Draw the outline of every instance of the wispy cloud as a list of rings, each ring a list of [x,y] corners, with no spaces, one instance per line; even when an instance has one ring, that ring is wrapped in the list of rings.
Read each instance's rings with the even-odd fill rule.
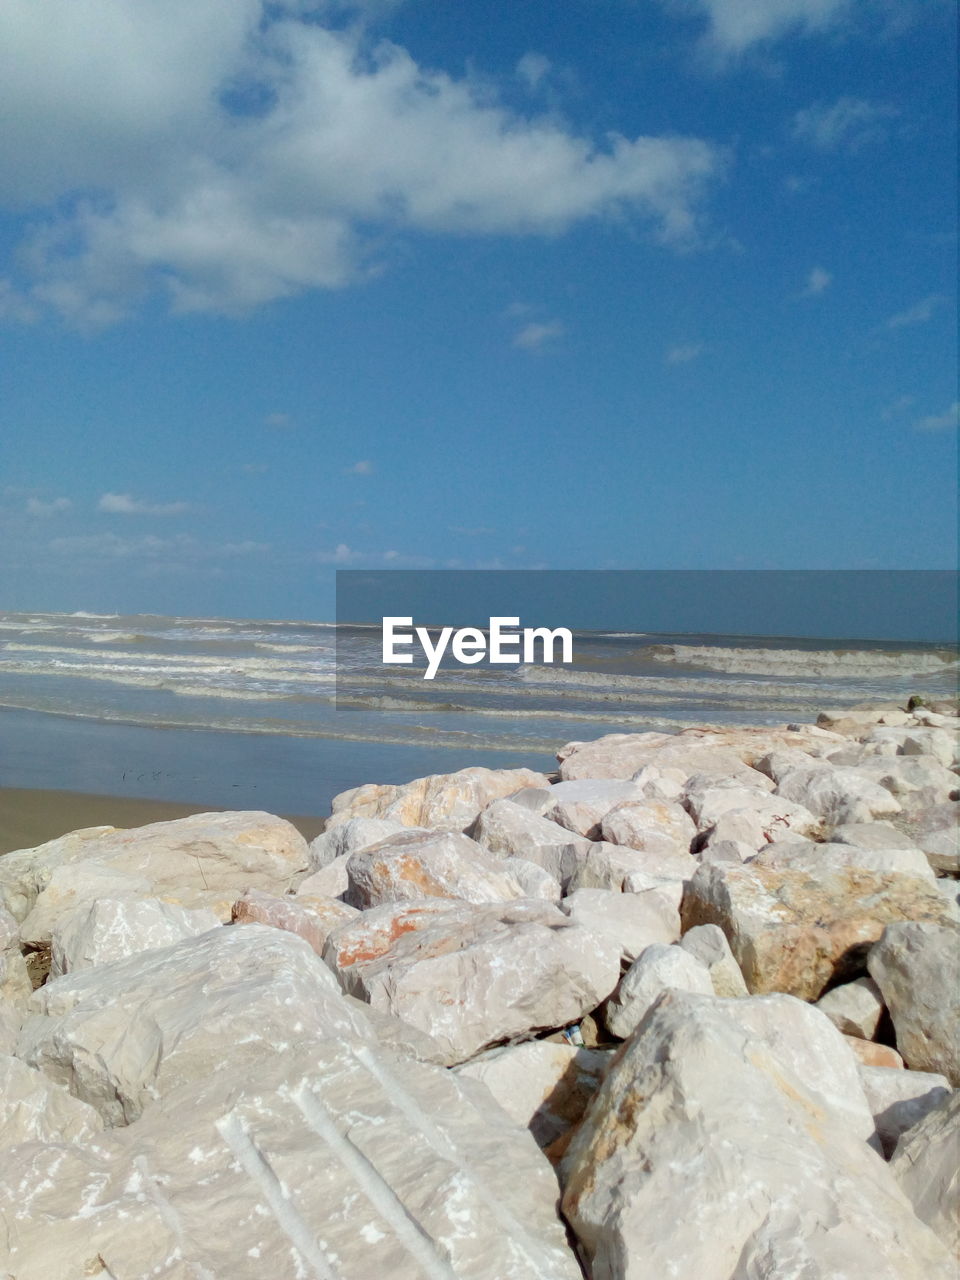
[[[104,493],[96,504],[99,511],[110,514],[141,516],[156,516],[167,517],[182,514],[190,510],[190,504],[183,501],[177,501],[166,503],[155,503],[137,499],[130,494]]]
[[[291,414],[283,412],[271,412],[264,416],[263,423],[267,426],[274,429],[285,429],[293,426]]]
[[[956,428],[960,417],[960,402],[954,401],[943,413],[929,415],[921,418],[913,424],[916,430],[926,432],[937,432]]]
[[[536,90],[549,73],[552,65],[549,59],[544,55],[532,51],[523,55],[516,65],[516,75],[531,90]]]
[[[664,355],[664,362],[668,365],[680,365],[689,363],[697,359],[705,349],[703,343],[689,343],[675,345],[668,348]]]
[[[564,335],[566,331],[564,324],[558,320],[543,322],[531,322],[521,328],[514,338],[512,345],[516,348],[533,351],[541,349]]]
[[[832,274],[821,266],[815,266],[809,271],[801,296],[808,297],[820,295],[832,284],[833,278]]]
[[[436,564],[435,559],[403,553],[393,549],[382,551],[362,551],[351,547],[345,543],[339,543],[331,550],[318,550],[313,553],[313,559],[320,564],[343,568],[354,567],[371,567],[386,566],[391,567],[430,568]]]
[[[885,421],[890,421],[906,412],[914,403],[914,397],[909,395],[902,395],[882,408],[880,417]]]
[[[928,322],[936,312],[946,303],[947,299],[943,295],[936,294],[927,296],[908,308],[889,317],[885,324],[885,328],[889,330],[895,330]]]
[[[60,497],[47,501],[34,497],[27,498],[26,509],[28,514],[37,517],[48,517],[69,510],[72,506],[71,500],[65,497]]]
[[[374,463],[370,460],[361,460],[344,469],[344,474],[362,476],[368,476],[374,473]]]
[[[241,469],[245,474],[252,475],[262,475],[269,471],[269,464],[261,463],[246,463],[241,465]]]
[[[891,105],[845,96],[832,103],[817,103],[795,113],[792,119],[792,132],[794,137],[821,150],[844,150],[855,151],[866,145],[884,140],[888,134],[890,122],[900,115],[899,109]]]
[[[705,15],[708,24],[704,39],[704,47],[716,56],[725,59],[738,56],[754,45],[797,34],[808,35],[830,29],[840,23],[852,9],[852,0],[690,0],[688,7]],[[675,0],[661,0],[673,9]]]

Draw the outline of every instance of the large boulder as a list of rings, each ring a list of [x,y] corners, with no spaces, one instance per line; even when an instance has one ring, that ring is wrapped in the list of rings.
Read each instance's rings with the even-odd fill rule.
[[[865,969],[867,952],[889,923],[906,919],[945,923],[951,907],[927,880],[898,874],[882,874],[854,868],[835,869],[813,878],[808,871],[714,862],[702,865],[686,887],[681,914],[684,933],[695,925],[713,923],[723,929],[752,994],[782,991],[809,1000],[818,999],[827,986],[860,977]]]
[[[0,1002],[8,1002],[12,1004],[21,1004],[30,998],[33,987],[21,949],[20,929],[18,923],[11,913],[0,906]]]
[[[616,991],[605,1006],[604,1018],[607,1029],[614,1036],[625,1039],[636,1029],[647,1012],[666,989],[678,989],[708,995],[714,994],[711,976],[705,967],[688,951],[676,945],[652,944],[644,949],[625,974]]]
[[[924,852],[932,868],[939,874],[960,877],[960,802],[955,800],[914,811],[910,815],[909,825],[911,837]]]
[[[848,843],[830,842],[820,843],[802,840],[782,840],[770,844],[759,850],[754,861],[755,865],[789,868],[806,871],[815,877],[825,872],[851,867],[861,868],[881,873],[900,873],[932,881],[935,877],[922,850],[907,847],[878,849],[865,849]]]
[[[949,1083],[944,1076],[935,1073],[919,1072],[898,1068],[860,1064],[858,1068],[866,1097],[871,1110],[883,1154],[887,1159],[891,1156],[901,1136],[919,1122],[932,1110],[947,1098],[951,1092]]]
[[[552,788],[554,804],[545,813],[545,817],[580,836],[592,840],[600,840],[602,836],[602,822],[611,810],[622,802],[643,800],[642,792],[634,783],[625,781],[584,779],[576,781],[562,781]]]
[[[859,768],[844,767],[825,763],[819,763],[811,768],[801,768],[787,772],[778,783],[776,794],[803,807],[826,822],[832,824],[869,822],[873,819],[899,813],[902,805],[883,785],[864,774]]]
[[[888,1169],[862,1138],[860,1110],[837,1106],[778,1044],[777,1022],[799,1023],[793,1008],[762,1013],[759,1031],[748,1025],[743,1010],[752,1000],[729,1001],[672,990],[664,994],[614,1060],[565,1156],[563,1210],[582,1246],[593,1275],[608,1280],[637,1280],[654,1275],[684,1274],[703,1280],[738,1280],[742,1277],[802,1275],[807,1280],[869,1275],[876,1280],[945,1280],[951,1273],[949,1257],[935,1235],[920,1222]],[[808,1011],[837,1036],[823,1015]]]
[[[600,825],[600,835],[604,841],[647,852],[668,856],[689,854],[691,844],[696,834],[695,824],[680,804],[643,799],[622,801],[604,815]]]
[[[890,1168],[909,1199],[918,1217],[930,1226],[953,1256],[955,1263],[960,1263],[960,1140],[960,1092],[954,1092],[942,1100],[900,1138],[891,1159]]]
[[[355,918],[359,914],[357,909],[333,899],[285,896],[281,897],[258,890],[249,890],[234,903],[231,922],[235,925],[255,923],[277,928],[303,938],[318,955],[322,953],[324,945],[330,933],[346,920]]]
[[[480,812],[496,799],[504,798],[522,789],[549,787],[549,779],[543,774],[525,768],[495,770],[479,767],[472,767],[448,774],[431,775],[398,785],[367,784],[340,794],[332,801],[332,816],[327,820],[325,834],[353,818],[371,818],[393,820],[407,826],[463,832],[475,821]]]
[[[476,903],[503,902],[526,896],[525,889],[507,860],[491,856],[465,834],[454,832],[429,832],[416,830],[389,837],[378,844],[351,854],[347,864],[348,888],[345,898],[351,905],[364,909],[387,902],[406,901],[430,897],[457,898]]]
[[[100,898],[80,905],[58,920],[52,929],[50,977],[55,978],[63,974],[112,962],[140,952],[169,946],[185,938],[197,936],[221,926],[217,916],[207,909],[191,910],[154,899]]]
[[[6,1153],[0,1168],[0,1236],[8,1247],[3,1266],[21,1280],[107,1275],[123,1280],[143,1280],[148,1276],[246,1279],[444,1277],[449,1280],[577,1280],[581,1275],[557,1213],[557,1178],[530,1134],[503,1112],[480,1083],[382,1050],[363,1032],[361,1012],[352,1030],[338,1018],[310,1045],[289,1044],[281,1051],[261,1040],[256,1059],[206,1074],[167,1093],[128,1128],[106,1132],[94,1144],[25,1143]],[[287,1009],[291,1042],[301,1008]],[[257,926],[235,932],[250,937]]]
[[[684,882],[696,873],[700,862],[692,855],[684,853],[658,854],[600,841],[592,842],[586,858],[579,863],[567,886],[568,892],[572,893],[582,888],[600,888],[626,892],[631,892],[659,885],[670,888],[668,896],[678,909]]]
[[[577,889],[560,903],[561,909],[576,923],[612,941],[619,947],[622,961],[629,965],[652,943],[673,943],[680,937],[680,913],[656,893],[621,893],[609,889]]]
[[[229,920],[232,903],[248,886],[282,892],[308,865],[308,846],[302,835],[288,821],[257,811],[226,813],[208,813],[128,830],[94,829],[0,859],[0,893],[22,924],[23,941],[37,947],[48,945],[52,927],[67,911],[99,897],[139,896],[160,898],[188,908],[212,907],[221,920]]]
[[[443,1047],[448,1065],[464,1061],[485,1048],[530,1032],[567,1026],[598,1006],[614,989],[620,977],[620,946],[580,925],[546,902],[524,900],[509,904],[473,906],[457,901],[424,913],[420,903],[381,907],[336,930],[329,938],[323,954],[346,991],[430,1033]]]
[[[898,1049],[910,1069],[943,1073],[956,1088],[960,1083],[960,927],[954,922],[937,922],[927,919],[891,923],[866,958],[869,972],[879,989],[894,1025]]]
[[[742,974],[724,933],[716,924],[704,924],[689,929],[680,940],[680,946],[702,965],[709,974],[715,995],[726,998],[740,998],[749,994]]]
[[[581,1048],[541,1039],[491,1050],[454,1069],[456,1075],[481,1081],[507,1113],[518,1123],[529,1129],[540,1147],[546,1149],[563,1137],[578,1123],[600,1083],[612,1057],[612,1051]]]
[[[817,1006],[843,1034],[869,1041],[876,1034],[884,1008],[881,993],[875,982],[868,976],[832,988],[816,1002]]]
[[[406,829],[405,825],[397,820],[358,817],[349,819],[333,826],[316,837],[309,845],[309,863],[311,871],[319,871],[343,856],[370,846]]]
[[[723,817],[729,823],[735,815],[742,820],[759,819],[761,826],[762,841],[774,841],[790,831],[802,836],[817,834],[822,826],[820,819],[802,804],[795,803],[757,787],[709,781],[704,785],[696,777],[685,791],[684,803],[701,833],[713,832]],[[720,838],[731,838],[719,832]]]
[[[178,1086],[262,1061],[263,1057],[303,1046],[314,1048],[329,1036],[363,1037],[366,1023],[344,1003],[328,968],[301,938],[260,924],[237,928],[221,928],[181,942],[59,978],[35,992],[32,1004],[39,1015],[27,1020],[20,1034],[16,1054],[96,1108],[109,1126],[127,1123]]]
[[[482,811],[470,832],[474,840],[487,852],[503,858],[519,858],[536,863],[557,879],[562,888],[566,886],[578,866],[591,850],[591,842],[584,838],[578,838],[567,829],[543,817],[511,799],[502,799],[494,802]]]

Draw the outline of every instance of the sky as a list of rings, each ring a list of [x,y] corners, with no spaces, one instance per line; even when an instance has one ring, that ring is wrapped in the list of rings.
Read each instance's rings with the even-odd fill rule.
[[[955,564],[957,384],[954,12],[946,0],[464,0],[275,0],[3,0],[0,16],[0,609],[330,619],[336,569],[932,569]]]

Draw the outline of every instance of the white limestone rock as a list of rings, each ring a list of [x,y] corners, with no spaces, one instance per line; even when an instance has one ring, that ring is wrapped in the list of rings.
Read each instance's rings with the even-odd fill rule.
[[[757,865],[791,868],[810,872],[813,876],[847,867],[858,867],[884,874],[897,873],[933,881],[935,877],[923,852],[915,848],[866,849],[847,843],[817,843],[812,841],[784,839],[765,846],[757,854],[754,860]]]
[[[682,856],[690,854],[690,846],[696,834],[696,828],[691,818],[679,803],[644,799],[623,801],[610,810],[602,819],[600,833],[604,841],[664,856]]]
[[[73,909],[54,924],[51,935],[51,977],[112,962],[143,951],[169,946],[185,938],[197,936],[221,926],[218,917],[209,910],[189,910],[154,899],[99,898]]]
[[[910,1069],[943,1073],[954,1087],[960,1085],[960,983],[956,980],[960,969],[960,926],[953,922],[938,923],[908,920],[889,924],[880,939],[870,950],[867,960],[869,973],[879,988],[894,1025],[898,1050]]]
[[[390,836],[407,829],[404,824],[396,820],[358,817],[349,819],[324,831],[309,844],[309,866],[311,872],[319,871],[344,856],[377,843]]]
[[[624,893],[601,889],[579,889],[561,901],[561,908],[572,920],[597,934],[610,939],[620,948],[621,961],[631,965],[644,949],[653,943],[669,944],[678,940],[680,935],[679,911],[663,901],[662,897],[646,893]]]
[[[689,929],[680,940],[680,946],[697,960],[707,971],[711,979],[714,994],[719,997],[730,998],[740,998],[748,995],[748,990],[739,966],[731,950],[723,930],[714,924],[704,924]]]
[[[525,890],[511,868],[512,860],[493,857],[466,835],[456,832],[427,832],[415,828],[350,855],[347,865],[348,885],[344,900],[362,910],[387,902],[406,901],[429,897],[459,898],[474,903],[505,902],[526,896]]]
[[[874,819],[900,813],[901,804],[879,781],[869,778],[859,769],[820,763],[813,767],[791,770],[783,776],[777,786],[777,795],[804,807],[813,814],[832,825],[869,822]]]
[[[12,1056],[0,1053],[0,1152],[21,1143],[72,1143],[94,1138],[103,1128],[102,1119],[95,1109],[76,1098],[41,1072]]]
[[[474,906],[461,902],[433,902],[431,911],[422,910],[428,903],[397,904],[365,913],[358,921],[342,926],[329,937],[323,955],[345,990],[427,1032],[442,1045],[448,1065],[465,1061],[485,1048],[530,1032],[567,1026],[598,1006],[614,989],[620,977],[620,948],[617,943],[578,924],[545,901],[523,900],[514,903]]]
[[[575,836],[568,830],[509,798],[496,801],[482,811],[471,831],[472,838],[490,854],[505,858],[519,858],[536,863],[556,879],[562,887],[566,886],[580,863],[589,853],[591,841]]]
[[[951,1091],[949,1083],[945,1077],[936,1073],[919,1072],[898,1068],[860,1064],[858,1070],[884,1156],[889,1159],[900,1137],[948,1097]]]
[[[863,977],[833,988],[817,1000],[816,1005],[843,1034],[869,1041],[874,1038],[884,1009],[881,993],[875,982],[870,977]]]
[[[569,1132],[579,1121],[600,1083],[612,1057],[611,1050],[593,1050],[538,1040],[491,1050],[454,1069],[454,1075],[479,1080],[489,1089],[494,1098],[517,1123],[529,1129],[540,1147],[545,1149]]]
[[[676,945],[652,944],[644,949],[621,980],[616,992],[607,1002],[604,1012],[605,1025],[612,1035],[625,1039],[630,1036],[662,993],[668,989],[678,989],[713,996],[714,990],[710,973],[690,952]]]
[[[641,880],[635,880],[628,890],[628,882],[637,877],[642,877],[642,887],[651,888],[658,883],[674,886],[670,894],[676,895],[678,906],[684,881],[695,875],[699,865],[698,860],[689,854],[677,853],[665,855],[636,850],[602,841],[592,842],[587,857],[578,866],[568,885],[568,892],[572,893],[581,888],[602,888],[620,891],[635,891],[641,886]]]
[[[891,1170],[912,1204],[918,1218],[929,1225],[952,1255],[955,1267],[960,1261],[960,1162],[957,1157],[960,1146],[960,1092],[953,1091],[899,1139],[890,1163]]]
[[[919,1222],[888,1168],[780,1049],[768,1026],[757,1032],[746,1025],[744,1010],[753,1000],[727,1001],[675,990],[664,994],[614,1060],[565,1156],[563,1211],[582,1245],[594,1278],[626,1280],[675,1274],[681,1258],[684,1274],[703,1280],[737,1280],[749,1276],[803,1276],[805,1280],[823,1280],[868,1275],[877,1280],[945,1280],[951,1273],[948,1254],[932,1232]],[[838,1037],[822,1015],[808,1011]]]
[[[602,836],[602,822],[609,812],[621,802],[643,800],[642,792],[634,783],[627,781],[585,779],[576,781],[562,781],[552,788],[554,803],[544,816],[564,828],[590,840],[600,840]]]
[[[327,821],[325,835],[337,826],[357,817],[393,820],[410,827],[463,832],[475,821],[481,811],[496,799],[504,798],[526,788],[549,788],[549,780],[545,775],[525,768],[493,770],[480,767],[472,767],[448,774],[431,775],[398,785],[367,784],[340,794],[332,802],[332,815]]]

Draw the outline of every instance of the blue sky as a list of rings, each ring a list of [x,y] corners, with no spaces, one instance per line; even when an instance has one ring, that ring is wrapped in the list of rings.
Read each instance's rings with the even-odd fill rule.
[[[339,568],[939,568],[955,562],[956,410],[955,50],[952,5],[930,0],[583,0],[519,5],[513,0],[341,4],[247,0],[6,0],[0,18],[0,605],[13,608],[320,618],[332,616],[334,571]]]

